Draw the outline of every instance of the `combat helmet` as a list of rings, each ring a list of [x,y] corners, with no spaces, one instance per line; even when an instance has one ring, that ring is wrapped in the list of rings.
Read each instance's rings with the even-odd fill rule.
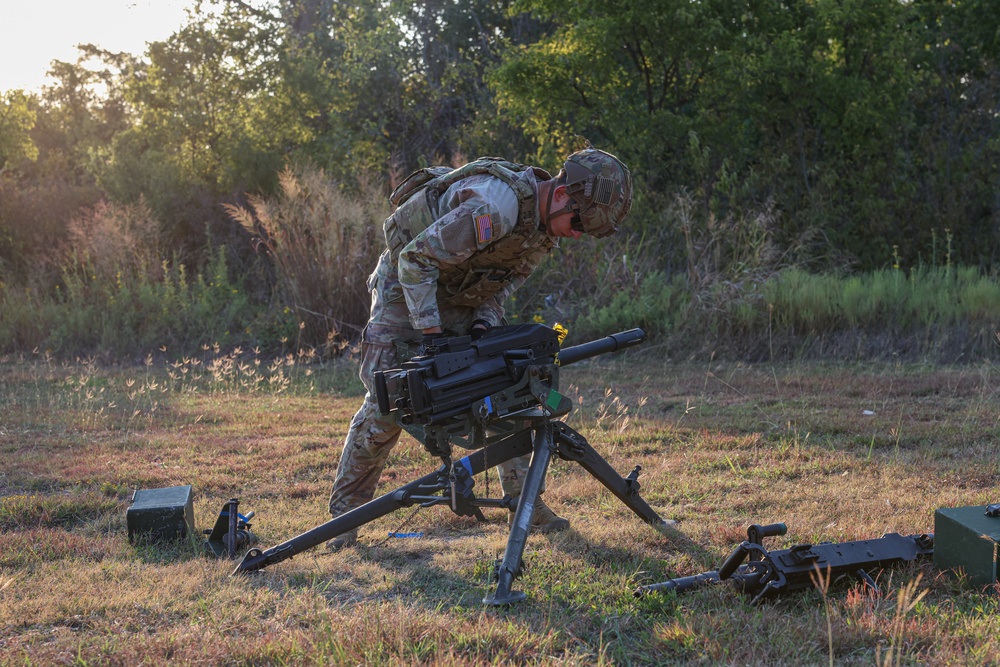
[[[565,184],[567,193],[571,201],[564,210],[572,210],[575,214],[572,225],[573,229],[601,238],[614,234],[629,212],[632,202],[632,179],[629,169],[615,156],[595,148],[588,148],[571,154],[567,159],[559,176]]]

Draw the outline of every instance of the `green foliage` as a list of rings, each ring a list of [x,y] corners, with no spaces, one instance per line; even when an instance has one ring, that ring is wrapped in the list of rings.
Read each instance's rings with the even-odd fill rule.
[[[181,261],[165,261],[157,223],[146,207],[99,204],[90,214],[75,219],[70,227],[70,251],[63,263],[60,281],[49,293],[29,286],[5,285],[0,290],[0,328],[4,352],[40,348],[64,355],[102,353],[121,357],[143,356],[158,348],[191,350],[211,341],[226,344],[254,341],[254,327],[258,312],[241,284],[230,275],[225,248],[219,247],[201,272],[192,275]]]
[[[490,78],[500,104],[541,147],[540,159],[551,165],[582,133],[601,147],[617,151],[635,170],[640,187],[654,192],[661,206],[683,188],[694,193],[718,220],[756,210],[775,211],[774,241],[782,253],[793,249],[800,257],[838,267],[851,260],[866,269],[879,268],[884,249],[906,238],[901,255],[912,265],[925,256],[932,232],[945,218],[956,231],[958,255],[967,264],[985,264],[1000,250],[1000,238],[995,234],[997,166],[996,117],[988,106],[996,97],[996,47],[972,21],[998,24],[978,3],[819,2],[794,4],[765,0],[743,5],[720,2],[557,3],[546,0],[526,0],[517,6],[551,17],[557,27],[536,42],[509,52]],[[689,151],[692,132],[701,142],[698,151]],[[803,243],[821,237],[825,244]]]
[[[99,280],[96,268],[84,262],[65,273],[61,299],[46,310],[59,318],[46,322],[50,327],[40,345],[61,353],[83,353],[99,350],[123,356],[142,356],[159,348],[189,350],[207,342],[219,342],[227,345],[252,340],[252,324],[254,313],[247,297],[229,277],[224,249],[220,249],[202,274],[189,276],[184,264],[161,265],[158,279],[149,273],[131,281],[124,272],[118,272],[110,283]]]
[[[125,82],[124,95],[138,115],[130,128],[116,136],[107,163],[100,171],[101,184],[119,200],[134,201],[146,197],[160,217],[169,220],[171,199],[184,189],[200,187],[221,195],[242,186],[261,187],[272,181],[281,163],[278,147],[299,140],[287,123],[276,125],[268,121],[270,99],[264,94],[265,78],[259,50],[267,45],[257,42],[265,38],[249,24],[225,24],[212,14],[199,15],[167,40],[149,45],[148,62]]]
[[[21,160],[33,160],[37,158],[38,150],[31,138],[29,133],[35,122],[35,112],[30,108],[28,96],[21,91],[6,91],[0,97],[0,175],[14,163]]]
[[[789,270],[778,275],[765,286],[764,298],[773,310],[773,325],[803,334],[846,329],[857,329],[870,332],[888,328],[903,331],[913,327],[923,328],[995,325],[1000,315],[1000,284],[994,277],[984,276],[975,268],[930,267],[914,269],[908,276],[899,270],[890,269],[844,278],[808,274],[800,270]]]
[[[93,186],[77,185],[64,181],[47,179],[36,182],[22,183],[0,178],[0,282],[29,285],[39,289],[49,289],[59,274],[59,248],[67,241],[69,221],[82,210],[97,204],[102,194]]]
[[[53,61],[48,74],[56,83],[45,89],[39,103],[39,117],[33,133],[40,148],[39,163],[30,175],[35,178],[56,177],[80,184],[91,184],[107,155],[108,147],[119,133],[128,129],[133,120],[133,109],[124,97],[124,82],[136,73],[139,65],[135,57],[125,53],[113,53],[90,44],[76,45],[80,55],[74,63]]]
[[[254,0],[198,3],[183,28],[137,57],[82,44],[77,61],[52,63],[55,84],[38,96],[6,92],[0,105],[0,274],[6,303],[33,304],[2,324],[19,346],[53,340],[44,326],[71,288],[101,303],[78,277],[91,270],[107,291],[119,281],[136,304],[191,289],[224,244],[229,279],[255,312],[212,331],[243,331],[270,341],[297,339],[319,346],[352,338],[364,321],[363,277],[378,250],[379,190],[417,167],[495,153],[555,170],[583,136],[622,157],[636,176],[636,201],[626,232],[609,243],[568,243],[518,294],[510,315],[594,327],[641,316],[648,307],[676,333],[678,318],[660,316],[664,308],[688,308],[683,323],[701,336],[737,335],[786,315],[762,310],[764,285],[789,266],[856,275],[834,307],[820,294],[803,298],[804,318],[791,320],[786,330],[807,337],[827,326],[862,331],[890,311],[902,327],[957,326],[948,300],[897,313],[895,284],[868,278],[886,267],[890,247],[894,266],[992,266],[1000,253],[1000,131],[995,102],[1000,91],[1000,17],[986,0],[959,2],[878,0],[750,1],[623,0],[616,2],[534,0],[347,3]],[[256,206],[291,206],[280,171],[295,163],[315,164],[351,194],[344,209],[367,211],[350,225],[351,251],[300,246],[324,261],[279,267],[279,251],[262,258],[251,254],[247,230],[225,215],[224,204],[259,218]],[[94,235],[109,247],[83,256],[78,224],[100,200],[148,209],[146,237],[158,239],[142,258],[124,259],[109,238],[116,229]],[[991,287],[975,281],[962,289],[968,307],[990,313]],[[689,307],[679,293],[679,275],[692,293]],[[171,337],[190,341],[207,331],[201,322],[192,334]],[[92,321],[87,347],[101,337]],[[284,302],[270,308],[275,285]],[[133,322],[120,314],[108,327]],[[970,330],[988,326],[978,314]]]
[[[921,267],[906,274],[896,268],[841,278],[829,275],[816,275],[793,269],[780,273],[764,285],[760,314],[747,328],[747,332],[766,330],[776,337],[797,337],[801,340],[833,340],[848,333],[863,349],[862,356],[905,353],[957,359],[964,356],[993,358],[997,352],[998,332],[996,323],[1000,317],[1000,283],[995,276],[983,275],[977,268]]]
[[[580,315],[573,332],[577,340],[587,340],[634,327],[641,327],[649,336],[666,337],[681,327],[690,303],[690,290],[683,277],[678,275],[669,281],[662,272],[655,272],[643,276],[636,290],[617,292],[607,305],[595,308]]]

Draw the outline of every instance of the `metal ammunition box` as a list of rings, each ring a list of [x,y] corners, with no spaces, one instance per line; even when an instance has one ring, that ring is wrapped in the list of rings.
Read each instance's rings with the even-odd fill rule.
[[[935,513],[934,531],[935,537],[934,564],[943,571],[961,569],[968,578],[970,584],[976,586],[986,586],[997,582],[998,544],[1000,540],[1000,517],[986,516],[986,506],[969,506],[965,507],[938,509]]]
[[[164,488],[139,490],[134,493],[133,501],[126,513],[129,540],[134,541],[139,537],[152,540],[163,540],[182,539],[195,531],[191,485]]]

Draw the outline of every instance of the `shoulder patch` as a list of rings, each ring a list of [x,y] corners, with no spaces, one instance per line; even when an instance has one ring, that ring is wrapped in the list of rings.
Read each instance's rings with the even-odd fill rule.
[[[474,218],[477,242],[481,245],[489,242],[493,240],[493,213],[479,215]]]

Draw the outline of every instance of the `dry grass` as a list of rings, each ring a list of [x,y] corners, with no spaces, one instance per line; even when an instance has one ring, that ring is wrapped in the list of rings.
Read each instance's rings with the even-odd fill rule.
[[[294,169],[289,166],[279,174],[280,193],[274,198],[250,197],[249,208],[226,206],[230,215],[255,237],[256,249],[269,257],[277,271],[282,299],[300,322],[300,343],[323,349],[327,354],[339,354],[351,339],[356,338],[356,323],[366,321],[370,296],[363,279],[370,271],[383,247],[376,232],[388,214],[385,201],[378,184],[361,179],[359,186],[361,196],[349,196],[321,170],[309,166]]]
[[[204,558],[198,544],[131,545],[126,538],[125,511],[131,489],[193,483],[198,528],[210,528],[223,502],[239,496],[242,510],[257,510],[254,528],[268,547],[322,522],[341,441],[361,395],[350,365],[276,366],[279,382],[255,381],[241,361],[222,354],[222,375],[189,380],[211,362],[176,366],[105,369],[40,360],[0,363],[0,664],[571,664],[985,664],[1000,661],[999,600],[923,564],[880,575],[884,597],[873,600],[850,588],[792,594],[756,608],[727,588],[701,590],[684,597],[631,595],[637,585],[717,567],[752,523],[787,522],[790,534],[770,542],[775,549],[807,541],[865,539],[889,531],[912,533],[932,530],[935,508],[997,502],[1000,370],[995,367],[825,366],[672,365],[650,354],[563,370],[563,390],[579,404],[570,421],[622,473],[640,463],[643,494],[664,516],[681,520],[681,531],[667,538],[651,531],[574,464],[554,462],[545,498],[573,523],[567,533],[529,538],[526,575],[515,584],[530,600],[510,609],[485,608],[480,600],[491,591],[490,568],[505,546],[504,518],[494,510],[483,525],[440,509],[402,510],[362,528],[359,547],[333,556],[316,549],[248,578],[229,578],[232,562]],[[382,488],[387,491],[429,471],[434,465],[417,444],[405,440],[394,453]],[[403,524],[423,539],[385,540]],[[484,485],[497,495],[500,487],[493,472]]]

